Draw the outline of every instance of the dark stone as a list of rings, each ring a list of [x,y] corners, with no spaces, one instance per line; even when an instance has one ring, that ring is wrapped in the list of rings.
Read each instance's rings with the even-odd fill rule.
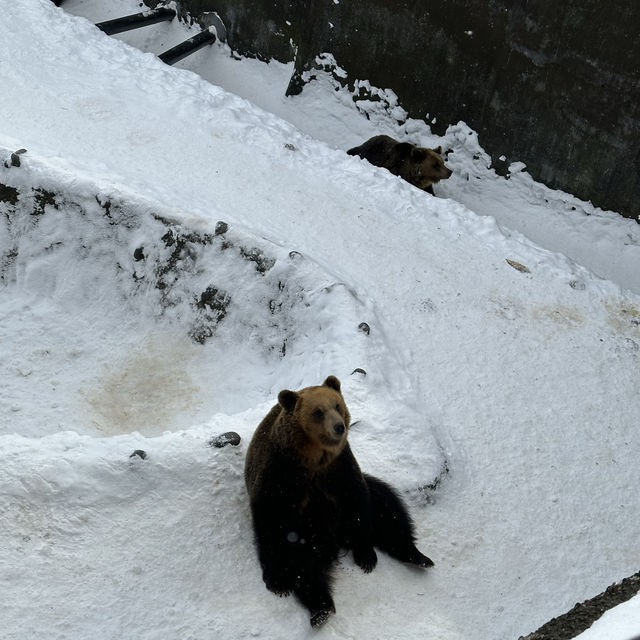
[[[198,254],[198,246],[211,244],[214,236],[210,234],[200,234],[196,232],[181,233],[171,228],[160,238],[167,248],[171,248],[171,254],[166,261],[158,266],[156,287],[162,290],[166,289],[173,276],[180,271],[189,271],[195,268]],[[157,219],[164,224],[168,224],[159,217]]]
[[[358,325],[358,329],[365,333],[367,335],[371,334],[370,333],[370,327],[366,322],[362,322]]]
[[[219,235],[225,234],[228,230],[228,225],[226,222],[222,221],[218,221],[216,224],[214,232],[216,236]]]
[[[144,260],[145,257],[144,252],[144,248],[142,247],[138,247],[134,252],[134,260],[136,261],[140,261]]]
[[[143,450],[136,450],[129,456],[130,458],[137,457],[143,459],[143,460],[147,458],[147,453]]]
[[[227,432],[214,437],[210,440],[208,444],[212,447],[221,448],[229,444],[229,445],[236,446],[240,444],[241,439],[238,433],[234,432]]]
[[[243,258],[251,262],[254,262],[256,266],[256,270],[263,275],[275,265],[276,259],[266,256],[262,250],[255,248],[247,249],[243,247],[240,247],[240,252]]]
[[[176,241],[174,234],[170,228],[162,237],[162,240],[167,248],[174,245]]]
[[[207,340],[214,335],[217,325],[226,317],[228,307],[231,302],[230,296],[212,285],[201,294],[195,305],[199,312],[194,324],[190,332],[192,339],[201,344],[205,344]]]
[[[11,160],[10,165],[14,167],[20,167],[21,165],[20,155],[24,154],[27,150],[23,148],[19,149],[11,154]],[[9,166],[6,162],[4,166]]]
[[[45,212],[45,207],[48,205],[52,206],[56,209],[58,209],[58,205],[56,201],[56,193],[40,188],[36,188],[34,191],[34,195],[35,205],[31,215],[43,215]]]
[[[208,308],[208,309],[217,313],[220,320],[226,315],[226,309],[230,301],[229,296],[215,287],[210,286],[201,294],[200,299],[197,304],[198,308],[203,309]]]
[[[0,182],[0,202],[7,202],[8,204],[15,205],[17,204],[19,192],[16,188],[5,185]]]

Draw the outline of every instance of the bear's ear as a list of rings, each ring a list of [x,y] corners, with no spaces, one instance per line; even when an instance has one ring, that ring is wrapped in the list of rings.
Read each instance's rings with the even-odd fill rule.
[[[340,380],[336,377],[332,375],[328,377],[324,381],[323,385],[331,388],[339,392],[341,391],[341,385]]]
[[[281,391],[278,395],[278,402],[286,411],[291,412],[295,408],[298,397],[298,393],[294,391],[286,390],[286,389]]]
[[[440,155],[442,154],[442,147],[440,146],[432,150],[436,153]]]

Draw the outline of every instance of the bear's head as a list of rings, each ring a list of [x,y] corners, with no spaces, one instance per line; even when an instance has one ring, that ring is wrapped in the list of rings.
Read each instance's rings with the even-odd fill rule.
[[[282,416],[289,429],[295,429],[295,434],[290,433],[301,457],[305,458],[309,467],[322,467],[332,461],[342,450],[346,444],[350,421],[350,415],[341,392],[340,381],[334,376],[329,376],[322,385],[307,387],[298,391],[282,390],[277,397],[282,410]]]
[[[424,189],[438,182],[443,179],[447,179],[452,175],[452,171],[445,166],[443,159],[441,155],[442,151],[441,146],[434,149],[418,147],[408,143],[400,143],[397,150],[402,156],[404,165],[402,177],[419,188]]]

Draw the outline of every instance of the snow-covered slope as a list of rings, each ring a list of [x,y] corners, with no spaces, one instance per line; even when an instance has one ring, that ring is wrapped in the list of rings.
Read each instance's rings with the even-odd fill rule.
[[[0,66],[1,160],[22,146],[21,167],[0,167],[0,321],[3,391],[0,397],[0,550],[3,630],[7,638],[113,638],[285,638],[311,635],[305,613],[294,601],[276,599],[263,587],[252,544],[241,469],[247,440],[281,388],[315,384],[331,372],[341,377],[354,420],[351,443],[364,469],[386,478],[404,490],[417,523],[420,546],[437,564],[423,575],[383,558],[375,573],[366,577],[345,556],[336,574],[337,615],[315,636],[343,638],[514,638],[637,569],[638,503],[640,298],[451,199],[435,198],[316,139],[284,121],[182,69],[172,69],[42,0],[27,0],[3,8],[5,19],[0,25]],[[233,429],[245,440],[238,449],[207,447],[210,436]],[[336,96],[323,97],[320,84],[308,96],[329,113]],[[528,193],[512,179],[515,202]],[[147,459],[128,458],[135,448],[147,451]]]
[[[1,168],[4,194],[1,278],[12,292],[4,326],[13,327],[3,366],[21,369],[20,393],[2,419],[2,433],[14,430],[12,414],[20,413],[23,434],[37,436],[57,432],[63,427],[84,430],[94,426],[96,435],[135,429],[150,435],[172,427],[185,427],[218,411],[237,413],[276,393],[286,381],[297,385],[305,378],[321,376],[327,364],[347,373],[368,363],[366,348],[374,343],[376,355],[387,352],[384,341],[367,338],[357,325],[375,313],[347,284],[338,282],[309,258],[228,226],[226,222],[189,221],[186,214],[163,208],[159,203],[125,198],[120,194],[91,190],[92,185],[69,180],[26,155],[20,168]],[[57,406],[59,420],[43,425],[40,416],[47,407],[31,400],[35,390],[40,401],[47,399],[47,391],[59,385],[79,391],[60,399],[68,403],[76,394],[78,402]],[[35,350],[33,338],[43,332],[43,322],[48,329]],[[243,376],[229,376],[229,371],[244,370]],[[60,372],[60,357],[69,366]],[[57,382],[68,370],[71,377]],[[272,371],[266,380],[264,367]]]

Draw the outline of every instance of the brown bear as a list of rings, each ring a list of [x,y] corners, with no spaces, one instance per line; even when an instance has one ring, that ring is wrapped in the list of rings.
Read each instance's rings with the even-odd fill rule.
[[[434,563],[416,548],[413,522],[399,495],[388,485],[375,477],[362,473],[347,441],[350,415],[341,392],[340,380],[330,375],[322,385],[307,387],[298,391],[284,390],[279,393],[278,401],[259,425],[248,448],[245,466],[245,479],[250,501],[255,539],[264,582],[269,590],[282,596],[294,593],[310,613],[310,622],[313,627],[321,626],[335,610],[331,589],[331,569],[341,548],[352,550],[355,563],[368,573],[377,565],[375,546],[403,562],[426,568]]]
[[[451,176],[452,171],[445,166],[441,155],[442,151],[441,147],[434,149],[419,147],[407,142],[399,142],[386,135],[379,135],[371,138],[362,144],[347,151],[348,155],[356,155],[368,161],[374,165],[388,169],[391,173],[400,177],[413,185],[434,195],[432,185]]]

